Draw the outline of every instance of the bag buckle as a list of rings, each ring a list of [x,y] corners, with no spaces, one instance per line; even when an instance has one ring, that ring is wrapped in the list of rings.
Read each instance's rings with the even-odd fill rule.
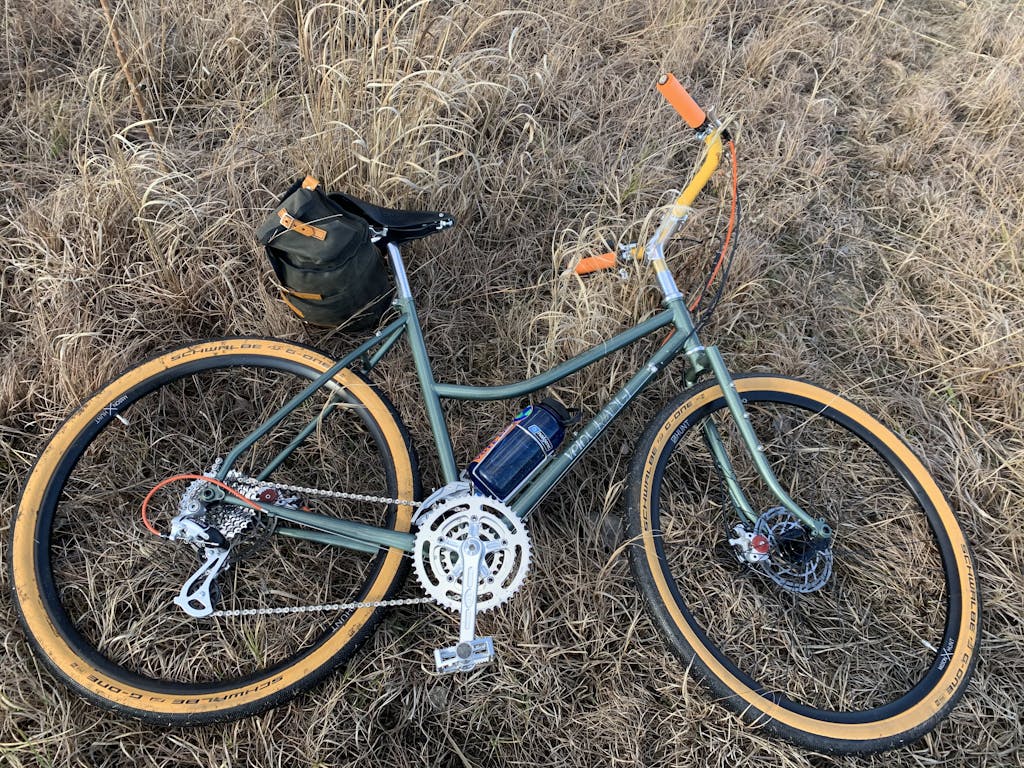
[[[278,215],[281,225],[289,230],[294,231],[303,236],[312,237],[322,241],[326,239],[327,232],[322,229],[303,222],[290,215],[284,207],[278,211]]]

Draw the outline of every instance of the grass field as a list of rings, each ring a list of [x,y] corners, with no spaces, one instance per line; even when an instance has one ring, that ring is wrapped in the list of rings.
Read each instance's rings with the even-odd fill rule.
[[[270,270],[251,235],[287,182],[310,171],[328,185],[382,205],[450,211],[459,226],[405,251],[439,379],[492,385],[537,373],[657,310],[659,298],[643,269],[625,283],[605,274],[582,281],[561,274],[580,257],[602,252],[605,239],[630,241],[649,228],[645,215],[686,182],[699,148],[652,86],[668,70],[734,126],[739,154],[744,226],[730,282],[704,340],[720,345],[732,369],[799,375],[843,393],[878,415],[924,455],[973,543],[985,611],[981,663],[961,704],[933,735],[879,757],[837,760],[842,765],[1024,766],[1024,196],[1024,14],[1018,4],[993,0],[613,2],[313,2],[309,0],[112,0],[123,67],[102,8],[75,0],[6,2],[0,42],[0,557],[7,563],[10,520],[22,481],[49,434],[95,387],[148,354],[199,338],[243,334],[285,337],[341,354],[354,337],[306,328],[276,301]],[[5,565],[0,610],[0,763],[13,766],[290,766],[295,765],[820,766],[833,759],[792,747],[740,722],[679,669],[642,609],[626,563],[601,534],[621,511],[631,445],[680,381],[677,366],[634,405],[530,521],[537,552],[530,580],[513,602],[485,621],[499,646],[499,665],[473,678],[437,678],[429,651],[450,642],[454,623],[433,610],[398,609],[345,671],[287,705],[244,722],[178,731],[119,720],[68,693],[35,661],[13,614]],[[642,344],[564,382],[557,395],[591,413],[653,349]],[[386,364],[378,379],[402,412],[420,450],[425,487],[434,487],[439,472],[408,364]],[[448,412],[459,461],[466,461],[517,409],[519,402],[453,407]],[[727,177],[722,172],[698,208],[692,237],[706,239],[722,228]],[[696,288],[711,251],[690,244],[670,258],[681,285]]]

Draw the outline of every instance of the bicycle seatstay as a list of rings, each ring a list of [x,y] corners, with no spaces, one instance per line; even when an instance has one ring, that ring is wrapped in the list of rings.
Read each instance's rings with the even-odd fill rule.
[[[313,381],[309,385],[230,451],[214,476],[218,480],[224,481],[237,459],[258,440],[265,435],[310,397],[318,391],[341,371],[363,356],[376,346],[385,344],[389,347],[405,330],[407,317],[403,316],[388,325],[333,365]],[[265,470],[259,474],[260,479],[265,479],[273,469],[281,463],[301,441],[297,438],[292,443],[273,459]]]

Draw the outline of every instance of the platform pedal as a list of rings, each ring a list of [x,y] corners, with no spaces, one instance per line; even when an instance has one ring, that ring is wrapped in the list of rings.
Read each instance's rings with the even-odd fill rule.
[[[435,650],[434,654],[437,673],[444,674],[471,671],[477,667],[493,661],[495,657],[492,637],[474,638],[468,642],[461,642],[454,646]]]

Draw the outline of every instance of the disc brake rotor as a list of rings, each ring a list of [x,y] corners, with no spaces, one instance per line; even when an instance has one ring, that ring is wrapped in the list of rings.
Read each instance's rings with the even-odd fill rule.
[[[816,540],[804,527],[796,517],[783,507],[773,507],[764,512],[758,519],[753,534],[765,537],[768,541],[768,557],[756,563],[756,567],[777,584],[788,591],[800,593],[809,593],[821,589],[828,581],[832,573],[833,557],[829,539]]]

